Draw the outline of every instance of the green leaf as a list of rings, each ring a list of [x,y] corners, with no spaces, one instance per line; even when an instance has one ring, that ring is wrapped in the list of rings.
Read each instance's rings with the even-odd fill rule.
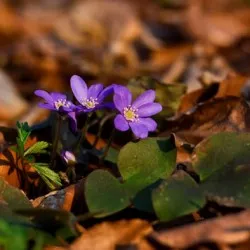
[[[17,126],[18,137],[16,139],[17,143],[18,153],[22,158],[24,154],[24,150],[25,144],[31,132],[31,128],[29,127],[27,122],[23,123],[17,122],[16,126]]]
[[[161,178],[167,178],[173,171],[175,167],[176,159],[176,149],[174,143],[171,138],[167,139],[151,138],[147,138],[149,139],[142,140],[136,143],[131,142],[125,145],[121,150],[119,154],[118,161],[118,167],[122,177],[125,182],[126,187],[131,197],[135,196],[137,192]]]
[[[24,154],[24,145],[22,141],[18,138],[16,138],[17,144],[17,149],[18,149],[17,153],[22,157]]]
[[[18,151],[18,149],[16,145],[13,145],[8,148],[17,153]]]
[[[106,160],[111,162],[115,164],[117,163],[118,159],[119,151],[111,147],[110,147],[107,155],[105,159]]]
[[[18,122],[17,122],[16,126],[17,124],[18,137],[23,144],[23,146],[26,142],[31,132],[31,128],[29,126],[27,122],[22,123]]]
[[[77,218],[71,213],[67,211],[62,210],[39,208],[33,208],[31,209],[26,209],[18,210],[17,212],[18,214],[23,216],[27,216],[27,218],[32,218],[32,222],[39,227],[39,229],[52,234],[55,234],[60,237],[64,239],[67,239],[71,237],[77,236],[79,233],[77,230],[76,226]]]
[[[96,170],[91,173],[87,178],[85,185],[85,196],[86,200],[90,213],[99,213],[94,217],[103,217],[112,214],[121,210],[127,207],[130,203],[129,198],[123,185],[112,175],[108,171],[100,170]]]
[[[134,207],[139,210],[150,213],[154,213],[154,210],[152,202],[152,193],[154,189],[155,189],[161,184],[163,180],[161,179],[148,186],[139,192],[135,197],[132,202]]]
[[[168,221],[176,218],[196,211],[203,207],[205,203],[205,198],[198,186],[196,182],[187,174],[183,171],[179,171],[178,173],[170,177],[166,180],[164,180],[162,184],[152,192],[152,196],[153,206],[157,216],[162,221]]]
[[[202,189],[209,200],[213,200],[222,205],[229,206],[234,206],[241,207],[250,208],[250,165],[240,165],[234,168],[228,168],[222,169],[214,173],[201,184]]]
[[[31,202],[29,200],[22,191],[10,185],[2,178],[0,178],[0,200],[1,200],[8,204],[8,207],[13,210],[18,209],[20,209],[31,208],[32,206]]]
[[[28,249],[28,233],[26,229],[21,227],[22,226],[14,225],[13,225],[2,219],[0,219],[0,246],[2,250],[2,246],[5,250],[24,250]]]
[[[33,155],[26,155],[25,160],[26,160],[30,163],[34,163],[35,161],[35,156]]]
[[[7,203],[0,202],[0,219],[4,219],[7,222],[14,224],[24,225],[27,226],[31,226],[33,225],[28,218],[23,217],[15,213],[16,212],[12,210],[15,208],[12,209],[9,207]]]
[[[197,145],[194,151],[193,156],[193,167],[196,172],[200,175],[200,179],[203,181],[215,172],[223,168],[228,168],[233,167],[238,165],[250,163],[250,133],[224,132],[222,132],[207,138]]]
[[[168,117],[169,117],[175,114],[179,107],[181,101],[181,97],[186,93],[187,86],[183,84],[165,84],[160,82],[153,78],[144,76],[145,77],[138,77],[130,80],[129,84],[127,85],[129,89],[130,89],[132,93],[134,98],[141,94],[146,90],[150,89],[154,89],[156,92],[156,101],[160,103],[163,107],[163,111],[159,113],[159,116]]]
[[[52,190],[57,188],[61,186],[62,186],[61,180],[59,175],[48,167],[48,164],[44,163],[33,163],[32,166],[33,167],[35,168],[37,172],[48,186]]]
[[[34,244],[33,248],[31,249],[36,250],[41,250],[43,249],[45,245],[60,245],[60,242],[55,238],[51,235],[41,230],[37,229],[38,225],[27,225],[19,223],[11,222],[8,221],[4,218],[0,218],[0,247],[2,250],[2,247],[7,250],[23,250],[30,249],[29,246]]]
[[[47,151],[43,151],[48,148],[49,144],[49,143],[44,141],[40,141],[38,142],[37,142],[25,151],[24,156],[29,155],[27,154],[32,154],[43,153]]]

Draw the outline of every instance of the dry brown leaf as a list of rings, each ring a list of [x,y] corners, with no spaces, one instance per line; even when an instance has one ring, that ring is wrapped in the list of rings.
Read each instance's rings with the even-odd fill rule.
[[[10,150],[10,149],[6,149],[1,153],[0,154],[0,177],[4,178],[10,185],[20,188],[20,181],[17,172],[16,168],[15,170],[16,164],[16,153]]]
[[[122,220],[115,222],[104,222],[100,224],[96,225],[91,228],[74,242],[72,244],[69,249],[80,250],[115,250],[119,246],[135,246],[139,250],[151,250],[155,249],[151,247],[144,237],[152,232],[152,228],[150,224],[146,221],[138,219],[131,220]]]
[[[238,97],[225,97],[227,98],[216,99],[197,106],[188,113],[182,115],[174,121],[168,121],[166,125],[169,129],[161,135],[167,135],[171,133],[175,133],[189,143],[196,144],[206,137],[218,132],[227,131],[249,131],[250,125],[250,111],[249,107],[245,101]]]
[[[28,103],[21,97],[15,87],[15,85],[13,81],[9,78],[5,72],[0,70],[0,86],[1,90],[0,101],[0,120],[9,121],[10,121],[18,117],[22,114],[27,111],[28,107]]]
[[[100,138],[98,141],[97,145],[94,147],[99,150],[100,150],[104,148],[106,146],[106,142],[102,139]],[[94,141],[95,143],[96,137],[96,136],[92,134],[88,133],[87,134],[87,139],[90,144],[93,145]]]
[[[34,124],[38,124],[46,120],[48,117],[50,113],[49,110],[43,109],[42,109],[36,105],[37,106],[34,106],[24,115],[18,120],[21,122],[26,122],[30,125],[28,126],[33,126]]]
[[[16,152],[14,152],[11,148],[7,148],[2,152],[0,154],[0,177],[1,177],[11,185],[20,188],[21,184],[17,170],[17,165],[19,170],[21,170],[21,163],[20,161],[16,162]],[[29,137],[25,145],[25,149],[26,149],[31,146],[37,142],[37,137],[32,137],[34,138]],[[25,168],[27,172],[34,172],[34,169],[27,165],[26,164]],[[36,181],[34,180],[28,179],[31,181]]]
[[[226,216],[221,218],[217,218],[208,220],[194,224],[180,227],[175,229],[165,230],[167,231],[153,232],[150,236],[159,243],[165,246],[175,248],[185,248],[201,243],[206,243],[210,242],[231,244],[235,244],[244,242],[250,239],[250,235],[249,231],[250,227],[250,210],[249,210],[236,214]]]
[[[63,189],[51,192],[43,196],[39,197],[32,201],[33,206],[36,207],[50,208],[57,209],[62,209],[68,211],[76,210],[79,212],[83,213],[84,211],[84,193],[83,195],[84,190],[83,186],[84,182],[84,180],[82,180],[77,183],[69,186]]]
[[[152,58],[150,62],[151,67],[152,67],[157,70],[159,69],[163,69],[165,70],[167,66],[174,62],[177,58],[181,58],[185,59],[184,55],[189,55],[191,52],[193,48],[193,46],[192,44],[188,44],[186,45],[182,45],[166,48],[163,49],[155,52],[152,54]],[[162,80],[164,81],[164,76]]]
[[[207,101],[213,97],[216,93],[218,89],[218,85],[216,84],[212,84],[205,88],[201,88],[191,92],[182,97],[180,106],[178,112],[179,113],[184,113],[188,111],[199,104],[200,103]]]
[[[55,26],[55,31],[60,38],[62,40],[74,46],[80,46],[85,45],[85,48],[93,50],[100,51],[100,59],[104,61],[104,66],[108,68],[113,66],[116,58],[122,57],[130,68],[137,68],[139,63],[139,57],[132,45],[133,41],[139,39],[151,49],[154,50],[162,46],[159,41],[145,27],[140,18],[133,2],[125,1],[114,1],[108,0],[104,1],[100,0],[93,0],[91,1],[81,1],[74,5],[68,15],[63,19],[58,21]],[[102,50],[105,48],[106,52],[103,56]],[[85,15],[81,15],[84,11]]]
[[[179,137],[175,134],[173,134],[174,139],[175,141],[175,145],[177,149],[177,154],[176,161],[177,165],[179,163],[187,163],[192,161],[191,159],[192,153],[186,149],[185,150],[185,145],[186,143],[183,139]]]
[[[241,91],[244,86],[249,78],[244,76],[237,75],[231,76],[233,75],[229,75],[226,79],[219,84],[219,89],[215,97],[220,98],[220,97],[231,96],[241,96]]]
[[[229,13],[224,11],[225,12],[207,12],[202,4],[203,1],[198,0],[192,0],[190,5],[187,11],[186,16],[185,28],[190,32],[190,34],[199,40],[210,43],[216,46],[220,46],[225,47],[229,46],[233,44],[237,41],[244,36],[249,35],[249,27],[238,18],[233,12]]]
[[[222,98],[228,96],[233,96],[240,97],[242,92],[242,89],[245,85],[247,83],[248,77],[242,76],[241,75],[229,74],[226,79],[219,83],[214,83],[205,88],[202,88],[187,94],[182,98],[180,106],[178,112],[180,113],[184,113],[186,112],[200,103],[207,101],[212,98]]]

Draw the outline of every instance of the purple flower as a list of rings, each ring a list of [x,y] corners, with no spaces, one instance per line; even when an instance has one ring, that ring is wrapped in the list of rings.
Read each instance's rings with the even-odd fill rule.
[[[71,88],[75,97],[80,104],[82,104],[77,108],[81,111],[87,112],[91,112],[97,109],[106,108],[112,108],[114,107],[113,103],[104,103],[104,99],[109,95],[113,93],[113,85],[110,86],[104,89],[104,88],[102,84],[94,84],[92,85],[88,88],[84,80],[80,77],[76,75],[73,75],[70,80],[71,86]]]
[[[64,161],[69,165],[75,165],[76,163],[76,158],[74,154],[72,152],[68,151],[62,151],[61,156]]]
[[[60,112],[61,113],[67,113],[72,112],[75,110],[75,106],[71,101],[67,100],[67,99],[66,95],[59,93],[55,92],[49,93],[43,90],[37,90],[33,93],[38,96],[43,98],[45,102],[46,103],[39,103],[38,105],[39,107],[51,110]]]
[[[146,138],[149,131],[156,131],[157,123],[153,119],[148,117],[156,114],[162,110],[162,106],[158,103],[154,103],[155,97],[155,91],[151,90],[146,91],[142,94],[132,103],[132,95],[128,88],[121,86],[117,85],[114,89],[114,104],[117,109],[120,113],[115,118],[114,122],[116,129],[122,131],[126,131],[130,128],[136,137],[141,138]]]

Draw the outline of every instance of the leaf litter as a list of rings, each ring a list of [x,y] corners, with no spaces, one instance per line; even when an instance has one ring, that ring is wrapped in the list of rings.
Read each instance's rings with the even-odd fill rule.
[[[249,249],[249,181],[250,177],[249,140],[250,116],[249,110],[250,42],[249,1],[223,0],[216,1],[182,0],[99,1],[79,0],[33,1],[29,0],[9,1],[3,0],[0,4],[0,87],[0,135],[0,249],[199,249]],[[38,98],[33,94],[37,89],[66,94],[68,100],[72,102],[72,109],[68,110],[60,93],[56,100],[50,98],[42,92],[45,102],[41,105],[54,109],[53,113],[38,108]],[[103,83],[105,92],[113,83],[129,87],[119,92],[117,87],[113,87],[114,93],[105,95],[105,103],[111,104],[112,109],[94,109],[104,100],[99,98],[102,88],[99,83]],[[70,88],[70,78],[74,75],[80,75],[90,89],[85,90],[85,85],[75,87],[73,94]],[[162,106],[162,112],[154,111],[156,102]],[[151,94],[144,98],[138,97],[146,91]],[[59,132],[56,125],[59,118],[62,125]],[[114,125],[114,116],[123,119]],[[139,108],[133,107],[139,102]]]

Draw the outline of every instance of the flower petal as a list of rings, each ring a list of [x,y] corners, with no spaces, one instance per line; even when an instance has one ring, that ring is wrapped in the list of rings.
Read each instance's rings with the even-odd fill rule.
[[[151,103],[147,104],[142,105],[144,106],[139,107],[138,112],[139,117],[148,117],[154,115],[158,113],[162,110],[162,106],[158,103]]]
[[[100,105],[97,106],[97,109],[101,109],[106,108],[111,109],[115,109],[114,103],[112,102],[107,102],[105,103],[104,103]]]
[[[103,89],[103,85],[101,84],[94,84],[90,86],[88,92],[87,98],[90,98],[91,97],[95,99],[96,98],[97,98],[100,93]]]
[[[43,98],[47,103],[51,103],[52,104],[54,102],[53,99],[49,93],[43,90],[37,90],[33,93],[36,95]]]
[[[121,114],[119,114],[115,117],[114,122],[114,124],[116,129],[122,131],[127,131],[129,128],[128,122],[126,120]]]
[[[146,91],[142,94],[134,101],[132,105],[134,108],[138,108],[143,105],[148,103],[152,103],[155,99],[155,91],[153,90],[148,90]]]
[[[88,91],[87,86],[84,80],[80,77],[76,75],[73,75],[70,80],[71,88],[73,93],[75,97],[78,101],[80,104],[82,101],[82,100],[87,98],[87,93]]]
[[[100,94],[98,97],[98,100],[100,104],[108,95],[110,95],[114,93],[114,86],[116,86],[116,84],[113,84],[105,88],[104,89]]]
[[[69,119],[69,123],[70,127],[74,134],[75,132],[76,134],[77,129],[77,125],[76,112],[69,112],[68,115]]]
[[[52,92],[51,95],[51,96],[53,99],[55,101],[59,99],[65,100],[66,98],[67,100],[67,96],[64,94],[56,92]]]
[[[129,125],[131,127],[132,131],[136,137],[143,139],[144,138],[148,137],[148,131],[147,127],[143,124],[139,122],[130,122]]]
[[[113,100],[116,107],[120,112],[123,112],[123,109],[129,105],[131,104],[132,99],[132,95],[128,88],[127,88],[123,86],[116,85],[114,88],[114,95]]]
[[[47,104],[43,103],[38,103],[38,105],[41,109],[42,108],[50,110],[56,110],[56,108],[50,104],[45,103]]]
[[[72,112],[73,109],[71,107],[67,107],[61,106],[59,109],[60,111],[65,112]]]
[[[151,118],[140,118],[140,120],[139,120],[141,124],[145,125],[147,127],[148,131],[155,131],[157,127],[157,123]]]

